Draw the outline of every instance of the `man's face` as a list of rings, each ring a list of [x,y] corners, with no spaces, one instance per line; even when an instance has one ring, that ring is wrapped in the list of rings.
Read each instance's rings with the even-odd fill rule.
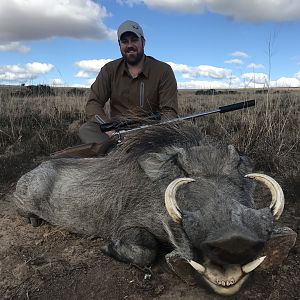
[[[125,32],[124,35],[123,33],[119,42],[120,48],[121,53],[126,62],[131,65],[135,65],[139,63],[143,57],[144,55],[144,41],[142,38],[138,38],[134,33],[130,32]]]

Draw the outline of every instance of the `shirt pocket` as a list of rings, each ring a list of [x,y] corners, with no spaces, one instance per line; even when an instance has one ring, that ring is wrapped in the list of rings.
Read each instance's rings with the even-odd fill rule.
[[[144,87],[144,100],[143,107],[145,109],[143,110],[155,112],[153,111],[159,111],[159,100],[158,89],[156,88],[147,87],[147,85],[145,82]]]

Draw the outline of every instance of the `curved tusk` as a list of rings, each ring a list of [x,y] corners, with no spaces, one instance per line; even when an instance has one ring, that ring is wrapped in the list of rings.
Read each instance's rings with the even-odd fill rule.
[[[267,256],[263,256],[243,266],[242,267],[242,271],[245,273],[249,273],[253,271],[255,269],[263,262],[266,257]]]
[[[253,174],[249,174],[245,175],[245,177],[253,179],[264,184],[265,186],[269,188],[272,195],[272,201],[270,207],[273,211],[273,215],[277,221],[280,217],[282,213],[284,208],[284,204],[285,200],[284,199],[284,195],[281,186],[271,177],[267,175],[258,173],[251,173]]]
[[[190,264],[195,270],[201,274],[204,274],[206,269],[205,268],[204,266],[192,260],[188,261]]]
[[[182,218],[181,215],[179,208],[176,202],[176,192],[179,187],[184,184],[195,181],[194,179],[190,178],[177,178],[170,183],[166,189],[165,194],[165,205],[168,212],[171,217],[175,222],[180,223]]]

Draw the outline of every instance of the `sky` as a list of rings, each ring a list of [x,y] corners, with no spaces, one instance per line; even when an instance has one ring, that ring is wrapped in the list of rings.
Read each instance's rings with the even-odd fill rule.
[[[0,84],[15,85],[47,84],[53,86],[88,87],[92,84],[101,68],[104,64],[121,56],[117,39],[116,29],[124,20],[131,20],[138,22],[143,29],[146,41],[145,54],[170,64],[175,74],[179,89],[258,88],[269,87],[300,87],[300,0],[102,0],[0,0]]]

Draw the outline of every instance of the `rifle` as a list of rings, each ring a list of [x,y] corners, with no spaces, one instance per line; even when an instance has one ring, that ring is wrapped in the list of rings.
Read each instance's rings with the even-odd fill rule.
[[[122,121],[117,121],[101,124],[99,124],[101,131],[104,132],[115,130],[116,131],[111,138],[110,142],[105,145],[103,145],[96,143],[85,144],[79,145],[72,147],[67,148],[63,150],[55,152],[50,155],[53,158],[71,158],[94,157],[100,154],[104,155],[110,147],[121,141],[122,135],[139,130],[140,130],[155,126],[159,126],[172,123],[176,123],[181,122],[187,120],[191,120],[193,121],[198,118],[204,116],[217,113],[225,113],[254,106],[255,106],[255,100],[250,100],[246,101],[240,102],[224,106],[218,108],[210,111],[198,113],[169,120],[153,124],[142,125],[136,128],[126,129],[126,127],[130,125],[134,125],[141,122],[134,119],[130,119]],[[153,113],[146,118],[146,120],[159,120],[160,118],[159,113]]]
[[[118,131],[113,135],[118,135],[120,139],[121,138],[121,134],[135,131],[155,126],[168,124],[171,123],[175,123],[187,120],[191,120],[193,121],[197,118],[208,115],[216,113],[224,113],[250,107],[255,106],[255,100],[247,100],[249,101],[240,102],[220,107],[217,109],[211,111],[196,113],[196,114],[180,117],[173,119],[154,124],[149,124],[140,126],[132,129],[124,130],[118,130],[117,129],[121,128],[116,126],[116,128],[106,129],[106,124],[101,124],[105,126],[102,127],[100,124],[100,127],[102,131],[116,130]]]
[[[105,132],[115,130],[121,130],[121,129],[125,130],[126,127],[134,125],[139,124],[143,121],[144,122],[154,120],[159,120],[161,119],[160,112],[155,112],[148,114],[140,118],[130,119],[119,121],[115,121],[107,123],[102,123],[102,121],[99,117],[98,115],[95,115],[96,120],[99,122],[100,128],[102,132]]]

